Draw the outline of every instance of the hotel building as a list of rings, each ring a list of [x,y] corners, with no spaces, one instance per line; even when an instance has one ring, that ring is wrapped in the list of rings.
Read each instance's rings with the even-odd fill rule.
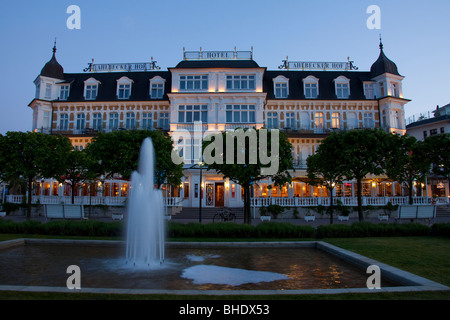
[[[271,187],[271,180],[254,184],[252,205],[260,205],[259,199],[275,198],[283,205],[312,205],[328,196],[325,188],[309,186],[306,182],[306,160],[315,150],[322,140],[334,130],[382,127],[386,132],[406,133],[404,106],[410,100],[403,98],[402,77],[398,71],[396,64],[387,58],[380,43],[379,57],[367,71],[359,71],[352,61],[340,62],[306,62],[283,60],[278,70],[268,70],[253,59],[253,51],[183,51],[183,59],[175,66],[162,71],[153,60],[149,63],[105,64],[91,64],[81,73],[66,73],[57,61],[55,47],[52,57],[35,80],[36,94],[29,106],[33,111],[32,130],[55,134],[67,135],[76,149],[84,149],[98,132],[147,129],[164,131],[170,135],[184,160],[185,173],[180,186],[166,188],[168,198],[175,198],[179,206],[198,207],[202,189],[205,195],[202,200],[203,207],[242,207],[242,189],[239,185],[203,168],[203,172],[195,163],[201,144],[201,138],[183,139],[182,132],[200,131],[205,134],[238,128],[277,128],[288,134],[294,160],[293,183],[280,187]],[[368,176],[363,185],[363,196],[371,199],[399,196],[403,193],[401,185],[392,181],[378,180]],[[113,181],[104,181],[99,194],[105,197],[125,197],[129,183],[118,178]],[[46,180],[42,182],[41,195],[61,195],[70,191],[54,181]],[[336,188],[336,196],[356,200],[356,183],[348,181]],[[81,187],[78,195],[86,194]]]

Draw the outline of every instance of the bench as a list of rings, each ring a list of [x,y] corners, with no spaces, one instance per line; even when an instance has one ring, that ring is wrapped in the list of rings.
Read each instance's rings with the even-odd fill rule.
[[[404,219],[408,219],[412,220],[417,219],[434,219],[436,216],[436,206],[434,205],[402,205],[398,207],[398,211],[396,220]]]
[[[315,221],[315,215],[305,215],[304,218],[305,221]]]
[[[45,215],[46,219],[87,219],[84,214],[84,205],[62,204],[46,204],[45,207]]]
[[[112,214],[112,220],[123,220],[123,214]]]

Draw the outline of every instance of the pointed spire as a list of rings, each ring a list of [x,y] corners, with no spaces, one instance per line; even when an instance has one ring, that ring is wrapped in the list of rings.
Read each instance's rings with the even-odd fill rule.
[[[53,54],[55,55],[57,49],[56,46],[56,36],[55,38],[53,50]]]
[[[383,46],[381,34],[380,33],[379,38],[380,42],[379,47],[381,51],[383,50]]]

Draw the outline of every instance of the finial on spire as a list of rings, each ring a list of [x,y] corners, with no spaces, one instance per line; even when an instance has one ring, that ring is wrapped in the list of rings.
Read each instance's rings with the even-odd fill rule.
[[[383,50],[383,47],[381,34],[379,34],[380,45],[379,43],[380,50]]]
[[[57,49],[56,48],[56,36],[54,42],[53,53],[55,54]]]

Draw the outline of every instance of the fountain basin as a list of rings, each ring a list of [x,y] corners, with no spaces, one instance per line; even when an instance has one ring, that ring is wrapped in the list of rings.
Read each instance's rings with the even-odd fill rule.
[[[68,276],[65,269],[70,265],[79,265],[81,270],[81,290],[74,291],[140,294],[164,293],[173,294],[212,294],[217,295],[242,294],[292,294],[358,292],[448,290],[446,286],[319,241],[301,242],[254,242],[184,243],[170,242],[166,243],[166,262],[158,267],[137,269],[125,264],[123,253],[125,246],[123,241],[44,240],[39,239],[20,239],[0,243],[0,290],[74,292],[65,287]],[[242,272],[256,271],[276,278],[262,278],[244,283],[234,283],[219,279],[204,281],[212,274],[204,274],[215,267],[227,268],[226,277],[242,277]],[[382,278],[382,288],[370,290],[366,288],[367,266],[374,264],[380,266]],[[199,270],[190,273],[185,271],[195,267]],[[216,272],[213,277],[220,277],[222,273]]]

